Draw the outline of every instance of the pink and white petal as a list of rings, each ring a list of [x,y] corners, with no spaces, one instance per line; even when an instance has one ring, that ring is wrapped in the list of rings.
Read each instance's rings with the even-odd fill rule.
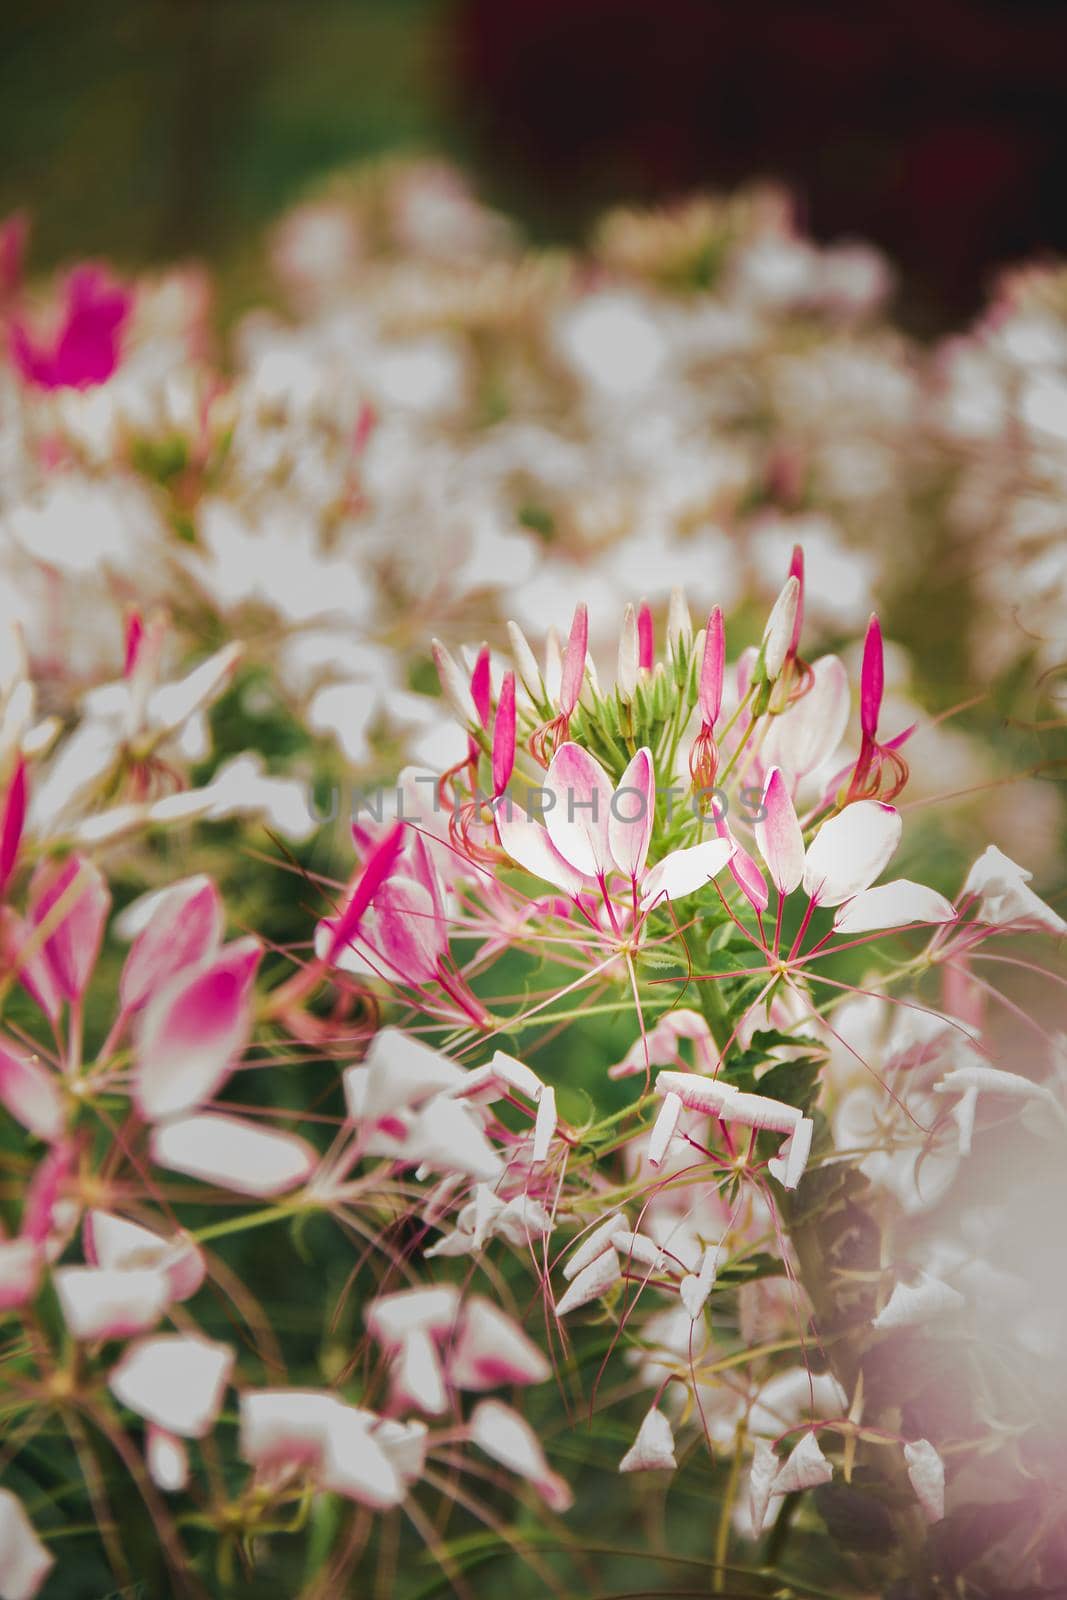
[[[0,1487],[0,1593],[4,1600],[34,1600],[54,1563],[54,1557],[39,1538],[21,1501],[12,1491]]]
[[[609,839],[613,787],[608,774],[592,755],[573,742],[566,742],[555,752],[546,774],[544,787],[555,802],[545,810],[545,825],[555,849],[574,869],[588,876],[598,877],[612,870],[613,860]]]
[[[781,1494],[799,1492],[827,1482],[832,1478],[833,1468],[822,1452],[814,1432],[806,1432],[795,1447],[772,1481],[772,1491]]]
[[[109,1376],[108,1384],[116,1399],[143,1418],[170,1433],[183,1437],[202,1438],[209,1432],[218,1415],[234,1364],[234,1352],[228,1345],[196,1336],[165,1334],[142,1339],[128,1349]]]
[[[309,1179],[319,1158],[312,1146],[298,1136],[261,1127],[238,1118],[214,1113],[204,1113],[177,1119],[155,1127],[150,1141],[151,1156],[154,1164],[237,1193],[264,1198],[290,1191]]]
[[[922,924],[945,923],[956,919],[956,910],[946,898],[931,888],[902,878],[859,893],[848,901],[835,913],[834,928],[839,933],[857,933]]]
[[[688,1109],[702,1113],[717,1116],[727,1115],[724,1108],[732,1103],[741,1093],[737,1086],[702,1074],[665,1069],[656,1074],[655,1093],[665,1095],[671,1093],[676,1093]]]
[[[835,906],[868,888],[881,873],[898,847],[902,826],[900,814],[894,807],[872,800],[859,800],[822,824],[808,849],[803,876],[805,893],[818,905]]]
[[[29,1303],[36,1296],[44,1259],[42,1246],[32,1238],[21,1237],[11,1240],[0,1239],[0,1313]]]
[[[609,1247],[575,1275],[568,1288],[555,1307],[556,1317],[560,1318],[581,1307],[607,1294],[621,1279],[621,1269],[618,1256],[613,1246],[609,1242]]]
[[[514,1321],[485,1297],[473,1296],[464,1305],[456,1339],[448,1356],[447,1367],[449,1381],[456,1388],[472,1391],[485,1390],[501,1386],[526,1385],[544,1382],[551,1374],[551,1366],[543,1353]]]
[[[497,1463],[531,1482],[551,1509],[561,1513],[571,1506],[573,1498],[567,1483],[550,1469],[536,1434],[523,1418],[499,1401],[490,1399],[478,1403],[471,1415],[468,1427],[469,1440]]]
[[[124,1010],[129,1011],[142,1006],[155,991],[181,970],[202,961],[215,952],[222,937],[224,918],[218,890],[209,877],[198,875],[172,885],[158,897],[150,920],[134,940],[124,965],[120,980],[120,999]]]
[[[675,1470],[677,1466],[674,1450],[674,1440],[669,1421],[655,1404],[646,1414],[641,1423],[634,1443],[619,1463],[619,1473],[626,1473],[648,1470]]]
[[[508,798],[494,809],[500,845],[515,864],[570,896],[577,896],[589,885],[585,874],[575,869],[556,849],[545,826]]]
[[[402,1290],[378,1297],[369,1304],[364,1315],[367,1328],[374,1338],[386,1348],[399,1345],[414,1331],[427,1331],[441,1337],[451,1332],[456,1324],[460,1306],[460,1291],[450,1283],[435,1286]]]
[[[442,1415],[448,1407],[448,1397],[444,1375],[434,1339],[428,1332],[416,1330],[406,1336],[394,1353],[390,1369],[390,1387],[393,1406],[400,1409],[413,1408],[430,1415]]]
[[[376,1033],[369,1047],[363,1064],[367,1073],[366,1090],[360,1115],[376,1120],[396,1111],[420,1105],[439,1092],[459,1092],[466,1078],[465,1071],[449,1058],[417,1038],[394,1027],[386,1027]]]
[[[802,832],[781,768],[772,767],[767,774],[761,804],[762,818],[754,824],[755,839],[772,880],[781,894],[788,895],[798,887],[804,874],[805,854]]]
[[[619,871],[636,880],[643,874],[654,822],[655,782],[651,751],[645,746],[637,751],[624,772],[611,800],[608,827],[609,845],[612,857]]]
[[[14,1047],[0,1044],[0,1102],[21,1125],[36,1136],[50,1143],[61,1137],[65,1123],[63,1100],[55,1076],[30,1057]]]
[[[98,956],[111,903],[110,891],[100,869],[89,859],[76,855],[61,865],[46,862],[35,872],[30,889],[30,920],[35,928],[47,927],[49,932],[42,947],[56,985],[65,1000],[77,1002],[83,995]]]
[[[251,1030],[250,990],[262,952],[258,940],[244,938],[228,946],[199,965],[181,971],[150,1000],[144,1012],[135,1045],[134,1097],[142,1116],[151,1121],[185,1112],[209,1099],[225,1081],[247,1043]]]
[[[728,839],[714,839],[672,852],[650,870],[645,877],[642,886],[641,907],[645,909],[665,901],[675,901],[707,886],[716,875],[726,867],[732,856],[734,847]]]
[[[52,1281],[68,1332],[77,1340],[118,1339],[145,1332],[157,1324],[169,1300],[169,1287],[165,1273],[155,1266],[127,1269],[71,1265],[54,1268]]]

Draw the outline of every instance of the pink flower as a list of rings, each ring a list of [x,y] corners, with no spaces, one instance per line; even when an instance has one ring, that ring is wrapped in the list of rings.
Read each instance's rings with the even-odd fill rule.
[[[111,282],[103,270],[95,266],[81,266],[67,279],[62,319],[50,344],[35,341],[21,321],[11,322],[11,345],[14,364],[28,384],[41,389],[86,388],[101,384],[111,377],[119,365],[122,338],[133,308],[133,293]]]
[[[44,933],[43,952],[55,989],[64,1000],[80,1003],[99,953],[111,900],[110,892],[99,868],[87,858],[75,855],[62,864],[45,863],[35,872],[30,891],[30,922]]]
[[[250,991],[262,952],[257,940],[245,937],[194,966],[186,968],[162,986],[144,1008],[135,1048],[134,1097],[142,1116],[151,1121],[185,1112],[209,1099],[221,1087],[247,1043],[251,1030]],[[202,942],[203,929],[196,932],[196,942]]]

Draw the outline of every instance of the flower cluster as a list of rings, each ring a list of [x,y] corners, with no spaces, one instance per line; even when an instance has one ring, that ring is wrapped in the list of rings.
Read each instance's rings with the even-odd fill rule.
[[[132,1586],[191,1596],[272,1593],[322,1600],[370,1580],[376,1594],[472,1593],[481,1559],[520,1593],[576,1593],[643,1561],[663,1594],[690,1560],[711,1592],[979,1596],[1050,1593],[1063,1564],[1064,1300],[1055,1270],[1067,1079],[1057,948],[1067,924],[1016,854],[1047,874],[1060,818],[1037,761],[998,811],[1025,729],[930,680],[914,584],[927,569],[907,517],[919,494],[952,485],[973,513],[982,472],[1008,483],[1008,442],[962,460],[967,362],[1008,393],[1056,303],[1048,274],[1013,283],[1023,329],[942,354],[930,380],[877,318],[889,279],[871,252],[803,241],[775,194],[607,218],[593,244],[597,273],[519,251],[513,233],[440,167],[403,165],[339,184],[282,223],[273,251],[294,315],[255,315],[239,330],[232,374],[214,366],[202,279],[187,273],[129,286],[86,266],[36,303],[22,279],[18,223],[0,241],[10,364],[0,376],[0,435],[7,460],[0,538],[7,621],[0,657],[0,1330],[3,1346],[0,1596],[5,1600]],[[388,775],[395,802],[323,814],[322,799]],[[1021,663],[1002,632],[982,675]]]

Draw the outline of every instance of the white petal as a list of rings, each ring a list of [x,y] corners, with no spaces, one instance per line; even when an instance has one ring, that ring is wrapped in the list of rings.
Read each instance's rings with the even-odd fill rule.
[[[650,1135],[646,1154],[649,1164],[657,1168],[661,1163],[674,1134],[683,1108],[681,1098],[672,1090],[665,1095],[661,1109]]]
[[[34,1600],[55,1559],[38,1537],[20,1499],[9,1490],[0,1487],[0,1593],[4,1600]]]
[[[777,1493],[793,1493],[817,1486],[831,1479],[833,1471],[832,1464],[823,1455],[814,1431],[804,1434],[773,1480],[773,1491]]]
[[[537,1109],[534,1132],[532,1162],[536,1165],[544,1162],[547,1158],[552,1140],[557,1126],[555,1089],[548,1085],[543,1088]]]
[[[819,905],[834,906],[868,888],[884,869],[899,844],[902,827],[900,813],[894,808],[876,801],[863,800],[854,802],[822,824],[807,851],[803,879],[804,892]]]
[[[911,1484],[929,1522],[933,1523],[942,1520],[945,1514],[945,1470],[943,1462],[933,1445],[925,1438],[904,1444],[904,1455]]]
[[[310,1145],[296,1136],[266,1129],[234,1117],[212,1114],[199,1114],[163,1124],[153,1130],[151,1141],[152,1160],[160,1166],[239,1193],[265,1198],[291,1190],[309,1178],[318,1157]]]
[[[647,874],[642,885],[641,909],[663,901],[674,901],[705,887],[728,863],[734,848],[729,840],[716,839],[673,852],[658,863]]]
[[[835,913],[834,928],[839,933],[854,933],[904,927],[917,923],[942,923],[956,920],[956,910],[946,898],[931,888],[903,879],[859,892]]]
[[[551,1472],[536,1434],[519,1415],[500,1402],[491,1399],[480,1402],[471,1414],[469,1425],[469,1439],[494,1460],[511,1471],[531,1481],[552,1509],[563,1512],[573,1503],[570,1490],[562,1478]]]
[[[622,1212],[614,1212],[583,1236],[579,1245],[562,1269],[564,1279],[572,1280],[589,1265],[610,1248],[613,1234],[627,1224]]]
[[[949,1285],[923,1274],[915,1284],[897,1282],[884,1309],[872,1320],[872,1327],[880,1331],[901,1327],[921,1325],[934,1318],[960,1310],[966,1303],[964,1297]]]
[[[770,1443],[762,1438],[757,1438],[755,1445],[749,1480],[750,1512],[752,1526],[755,1537],[762,1529],[772,1494],[772,1485],[779,1470],[780,1463]]]
[[[561,1317],[582,1306],[605,1295],[621,1279],[621,1270],[618,1256],[613,1248],[609,1249],[576,1274],[567,1290],[558,1302],[555,1309],[557,1317]]]
[[[677,1463],[674,1453],[674,1440],[669,1421],[655,1405],[644,1416],[633,1445],[619,1463],[620,1474],[645,1470],[676,1470]]]
[[[234,1353],[229,1346],[197,1337],[180,1335],[160,1335],[142,1340],[129,1348],[109,1377],[109,1386],[119,1402],[172,1434],[197,1438],[206,1436],[218,1413],[234,1362]]]

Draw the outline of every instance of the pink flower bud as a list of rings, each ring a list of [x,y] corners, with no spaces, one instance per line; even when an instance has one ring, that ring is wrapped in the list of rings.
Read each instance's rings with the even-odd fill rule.
[[[651,673],[654,663],[655,646],[654,641],[654,624],[651,610],[647,602],[642,602],[637,612],[637,626],[639,646],[638,651],[638,662],[641,670]]]
[[[881,629],[877,615],[872,613],[865,640],[861,676],[861,730],[866,739],[875,740],[884,687],[884,655]]]
[[[471,697],[477,710],[482,727],[487,729],[489,725],[491,706],[491,659],[488,645],[482,645],[478,653],[470,682]]]
[[[503,678],[493,727],[492,768],[493,796],[497,797],[503,794],[511,778],[514,767],[516,748],[516,685],[514,672],[508,671]]]
[[[584,603],[580,603],[576,608],[563,663],[560,691],[560,708],[564,716],[570,716],[576,705],[582,688],[588,645],[588,612]]]
[[[725,634],[721,609],[716,606],[709,616],[705,636],[705,644],[699,683],[699,704],[702,721],[707,728],[713,728],[721,709],[723,688],[725,653]]]

